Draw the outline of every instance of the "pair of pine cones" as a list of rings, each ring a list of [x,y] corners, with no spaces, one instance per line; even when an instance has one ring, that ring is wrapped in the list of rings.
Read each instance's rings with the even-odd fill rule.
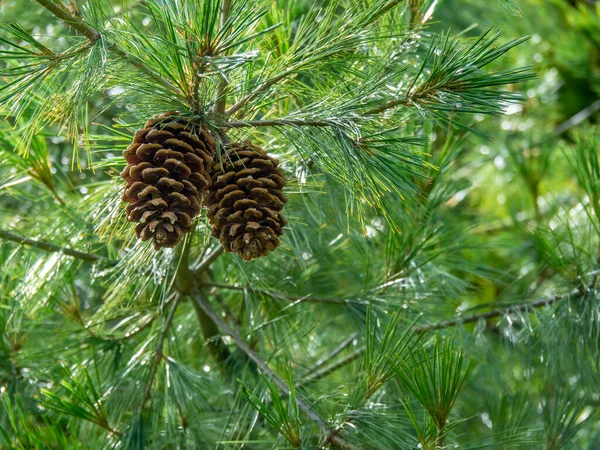
[[[152,238],[155,249],[176,246],[187,232],[192,231],[192,222],[204,205],[208,210],[207,215],[212,227],[212,235],[220,239],[225,251],[235,252],[245,260],[251,260],[266,255],[277,247],[286,222],[281,211],[287,200],[281,191],[286,182],[275,158],[268,155],[259,147],[247,142],[225,144],[224,149],[218,153],[217,143],[206,127],[166,113],[150,120],[135,134],[133,142],[124,153],[127,165],[121,175],[127,183],[122,198],[127,204],[127,220],[138,223],[135,228],[137,237],[144,241]]]

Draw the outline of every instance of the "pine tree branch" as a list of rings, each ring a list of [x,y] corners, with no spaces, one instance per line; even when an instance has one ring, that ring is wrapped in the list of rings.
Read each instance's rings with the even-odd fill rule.
[[[287,70],[275,77],[263,83],[255,89],[225,111],[225,115],[233,115],[246,105],[250,101],[286,77],[294,73],[296,68]],[[300,119],[278,119],[270,121],[232,121],[227,123],[232,124],[236,127],[253,126],[266,126],[289,125],[312,126],[328,126],[332,124],[325,121],[307,121]],[[366,116],[379,114],[387,110],[403,105],[407,105],[420,98],[429,95],[429,91],[422,93],[416,93],[410,97],[401,97],[384,103],[379,106],[370,109],[362,113]]]
[[[224,247],[220,246],[215,250],[193,270],[193,274],[197,277],[207,270],[213,262],[221,256],[224,252]]]
[[[87,24],[80,18],[74,15],[66,9],[58,5],[52,0],[34,0],[39,4],[50,12],[56,17],[64,22],[75,30],[83,35],[93,44],[102,39],[102,34],[97,30]],[[157,82],[171,91],[177,90],[170,82],[138,60],[133,58],[126,52],[111,42],[106,42],[106,48],[111,49],[114,53],[127,60],[135,67],[139,70],[143,71]]]
[[[37,240],[17,235],[6,231],[0,230],[0,239],[16,242],[22,245],[27,245],[50,252],[57,252],[79,259],[90,262],[105,261],[111,261],[101,256],[83,252],[60,246],[49,242]]]
[[[236,113],[241,109],[249,102],[268,89],[280,81],[294,74],[299,68],[300,64],[297,65],[288,69],[276,76],[264,82],[251,92],[249,93],[225,111],[225,115],[232,115]],[[405,0],[391,0],[368,19],[370,24],[371,23],[386,13]],[[319,126],[327,126],[325,125],[316,125]]]
[[[256,127],[267,127],[290,126],[303,126],[322,127],[333,126],[334,124],[330,122],[322,120],[294,119],[274,119],[272,120],[260,120],[238,121],[226,121],[219,124],[222,128],[233,128]]]
[[[264,82],[255,89],[225,111],[225,115],[233,115],[246,105],[250,101],[280,81],[294,73],[297,68],[293,68],[287,70],[276,76]]]
[[[414,328],[414,332],[419,334],[431,331],[435,331],[460,325],[476,322],[482,319],[487,321],[491,319],[495,318],[515,312],[521,312],[548,306],[573,296],[578,297],[582,297],[585,291],[579,289],[568,295],[563,295],[553,296],[537,300],[533,302],[527,302],[472,315],[457,319],[442,321]],[[357,349],[342,359],[326,366],[299,382],[297,387],[318,380],[341,368],[360,357],[365,352],[365,346]]]
[[[88,25],[81,19],[71,14],[69,11],[58,5],[53,0],[36,0],[39,4],[45,8],[58,18],[63,21],[75,30],[83,35],[93,43],[94,43],[101,39],[101,34],[96,30]]]
[[[227,362],[231,357],[231,353],[219,333],[219,329],[216,323],[198,306],[197,302],[192,300],[192,305],[194,308],[198,321],[202,335],[209,353],[215,360],[221,363]]]
[[[561,295],[557,296],[553,296],[537,300],[533,302],[528,302],[507,307],[476,314],[462,318],[444,321],[431,324],[416,328],[415,333],[422,333],[430,331],[434,331],[465,324],[476,322],[482,319],[488,320],[512,313],[513,312],[521,312],[533,309],[549,306],[559,301],[571,297],[566,295]],[[575,291],[574,294],[579,297],[583,294],[579,291]]]
[[[217,88],[216,97],[217,100],[213,108],[213,112],[220,115],[224,114],[226,106],[226,100],[225,91],[228,85],[227,78],[222,74],[222,78]],[[222,0],[221,19],[221,28],[223,28],[229,17],[231,8],[231,4],[232,0]]]
[[[569,297],[568,295],[563,295],[544,298],[533,302],[529,302],[473,315],[460,319],[449,320],[414,328],[414,333],[424,333],[430,331],[443,329],[455,326],[461,324],[476,322],[482,319],[487,320],[517,311],[524,311],[547,306]],[[337,370],[360,357],[365,351],[365,347],[361,347],[342,359],[323,368],[309,377],[296,384],[297,387],[317,380]],[[332,441],[342,431],[342,427],[338,427],[329,433],[323,442],[322,446]],[[577,290],[572,293],[580,298],[583,294],[584,290]],[[441,446],[442,442],[438,438],[437,445]]]
[[[399,106],[406,106],[425,96],[421,94],[416,94],[410,97],[401,97],[384,103],[376,107],[374,107],[363,112],[363,114],[367,116],[380,114],[387,110],[395,108]]]
[[[223,128],[267,127],[290,126],[298,126],[321,127],[335,126],[335,123],[325,120],[297,119],[290,119],[282,118],[282,119],[235,121],[225,121],[219,124]],[[357,116],[352,119],[356,121],[369,120],[371,116],[377,115],[399,106],[408,106],[432,95],[432,89],[429,88],[414,92],[410,95],[397,98],[386,102],[362,112],[362,116]],[[557,126],[550,138],[554,137],[561,134],[585,120],[596,112],[600,110],[600,100],[593,103],[566,121]],[[280,76],[262,84],[257,90],[250,94],[239,102],[244,104],[253,99],[253,94],[257,95],[267,89],[284,77]],[[224,114],[228,114],[237,112],[237,104],[229,108]]]
[[[229,285],[206,282],[201,285],[206,287],[229,290],[244,291],[250,291],[274,298],[283,299],[299,303],[323,303],[344,305],[360,303],[361,304],[366,304],[369,302],[362,300],[355,300],[331,298],[319,298],[304,296],[290,296],[283,294],[249,287]]]
[[[114,340],[118,340],[120,341],[130,339],[136,336],[151,326],[154,322],[156,320],[161,317],[162,314],[156,313],[145,322],[141,325],[135,329],[117,338],[111,338]],[[178,294],[174,293],[164,302],[163,308],[168,305],[177,298]]]
[[[319,370],[324,364],[330,361],[340,353],[346,348],[351,345],[358,335],[358,333],[353,333],[337,347],[325,356],[318,360],[311,369],[307,370],[301,377],[302,379],[309,378],[313,374]]]
[[[296,383],[296,387],[299,387],[311,382],[316,381],[326,376],[344,366],[350,363],[360,357],[364,353],[365,349],[364,347],[360,347],[345,357],[337,361],[327,365],[317,371],[312,373],[308,377],[303,379]]]
[[[163,353],[164,343],[178,306],[183,296],[178,295],[175,299],[172,307],[166,319],[164,327],[156,347],[155,354],[149,377],[146,386],[141,403],[138,409],[138,413],[140,413],[151,396],[153,382],[157,372],[160,361],[163,357]]]
[[[278,377],[265,361],[242,339],[240,335],[229,326],[214,310],[210,304],[202,294],[199,289],[196,289],[192,297],[193,301],[203,310],[205,314],[215,322],[222,332],[231,337],[236,344],[247,356],[251,360],[263,371],[265,375],[271,379],[284,395],[290,396],[291,392],[289,387],[282,379]],[[297,406],[325,433],[329,433],[328,427],[323,419],[315,412],[313,408],[296,395],[295,398]],[[336,436],[332,441],[341,448],[352,450],[356,448],[344,440]]]
[[[223,252],[223,248],[220,246],[203,261],[195,271],[190,270],[189,254],[190,252],[190,240],[186,239],[183,247],[180,247],[180,253],[179,264],[175,281],[175,287],[180,295],[189,296],[200,280],[204,278],[207,270],[210,266]],[[230,356],[229,348],[218,335],[219,330],[215,323],[200,309],[199,309],[194,301],[192,304],[196,313],[201,332],[206,342],[210,354],[218,361],[224,362],[228,360]]]

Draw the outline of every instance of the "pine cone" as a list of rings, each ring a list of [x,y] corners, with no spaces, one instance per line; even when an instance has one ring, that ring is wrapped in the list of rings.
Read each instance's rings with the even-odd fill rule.
[[[172,117],[168,114],[164,114],[148,121],[144,127],[136,132],[133,142],[124,153],[127,165],[121,175],[127,184],[122,199],[130,204],[126,208],[128,221],[138,222],[135,229],[137,237],[143,240],[153,239],[155,249],[176,246],[186,232],[191,231],[192,219],[199,213],[203,196],[212,181],[208,172],[212,165],[216,146],[216,142],[207,130],[186,120]]]
[[[279,168],[277,160],[269,156],[260,148],[248,142],[229,144],[221,162],[215,161],[212,174],[212,185],[206,198],[204,204],[208,209],[208,218],[213,226],[212,235],[219,238],[225,250],[235,252],[247,261],[266,255],[279,245],[279,239],[287,222],[280,212],[287,200],[281,191],[286,182]]]

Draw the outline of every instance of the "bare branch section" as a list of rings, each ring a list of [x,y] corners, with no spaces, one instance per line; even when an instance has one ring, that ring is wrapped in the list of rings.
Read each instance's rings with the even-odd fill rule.
[[[66,9],[58,5],[51,0],[36,0],[39,4],[45,8],[58,18],[63,21],[76,31],[83,35],[93,43],[101,39],[101,35],[99,32],[83,22],[80,18],[74,16]]]
[[[298,382],[296,385],[298,387],[311,382],[315,381],[324,377],[331,373],[355,360],[361,356],[365,351],[364,346],[355,350],[345,357],[331,364],[324,366],[319,370],[315,371],[311,373],[305,378]]]
[[[399,106],[407,105],[411,103],[411,99],[406,97],[400,97],[400,98],[388,101],[379,106],[370,109],[364,112],[364,115],[374,115],[379,114],[387,110],[395,108]],[[413,100],[420,98],[414,95]]]
[[[512,312],[521,312],[533,309],[549,306],[561,300],[568,298],[569,296],[562,295],[564,296],[554,296],[541,299],[532,302],[528,302],[486,312],[476,314],[462,318],[440,322],[416,328],[416,333],[423,333],[429,331],[433,331],[456,326],[472,323],[481,320],[488,320],[509,314]],[[581,296],[581,292],[577,291],[573,293],[576,296]]]
[[[92,44],[102,39],[102,36],[100,32],[87,24],[81,19],[72,15],[68,10],[58,5],[51,0],[35,0],[39,4],[72,28],[86,37]],[[133,66],[147,74],[157,82],[172,91],[176,88],[168,81],[141,62],[133,58],[126,52],[119,48],[113,43],[107,42],[106,47],[111,49],[114,53],[128,60]]]
[[[198,281],[202,279],[206,276],[206,272],[214,261],[223,253],[223,248],[220,246],[201,262],[195,271],[191,271],[189,259],[190,243],[188,238],[182,251],[176,278],[175,287],[180,294],[188,296],[192,294],[197,287]],[[219,337],[219,328],[210,317],[205,314],[203,310],[198,307],[197,303],[192,301],[192,305],[196,313],[200,328],[210,354],[218,361],[223,362],[227,361],[231,355],[227,346],[223,340]]]
[[[290,396],[291,392],[289,386],[280,378],[275,373],[261,357],[242,339],[240,335],[229,326],[214,310],[210,304],[197,288],[192,297],[193,300],[204,313],[213,320],[222,331],[224,333],[230,336],[236,344],[263,372],[266,376],[270,378],[285,395]],[[295,396],[296,404],[324,433],[329,434],[329,430],[324,420],[314,411],[312,407],[303,401],[299,396]],[[331,441],[341,448],[346,449],[353,450],[356,448],[341,438],[336,436]]]
[[[57,245],[49,242],[37,240],[17,235],[6,231],[0,230],[0,239],[2,239],[18,243],[22,245],[26,245],[38,248],[46,251],[60,253],[79,259],[90,262],[105,261],[109,261],[100,256],[75,250]]]

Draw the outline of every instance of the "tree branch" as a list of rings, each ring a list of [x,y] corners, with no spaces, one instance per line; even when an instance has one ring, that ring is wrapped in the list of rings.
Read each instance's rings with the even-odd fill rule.
[[[200,329],[210,355],[217,361],[222,363],[227,361],[231,358],[231,353],[223,340],[219,335],[219,329],[216,323],[200,308],[196,302],[192,299],[192,305],[194,308],[198,321],[200,325]]]
[[[179,264],[175,281],[175,287],[180,295],[189,296],[198,284],[198,280],[201,280],[204,276],[206,271],[210,266],[223,252],[223,248],[219,247],[203,261],[195,271],[191,271],[189,262],[190,242],[190,238],[187,238],[180,250]],[[198,308],[195,302],[191,302],[196,313],[202,335],[207,343],[208,351],[217,361],[225,361],[229,359],[230,353],[225,343],[218,336],[218,328],[215,324],[202,310]]]
[[[553,139],[581,123],[600,110],[600,100],[597,100],[591,104],[577,113],[567,120],[558,125],[553,131],[553,134],[548,137],[549,139]]]
[[[296,66],[288,69],[276,76],[262,83],[255,89],[225,111],[225,115],[233,115],[246,105],[250,101],[280,81],[293,74],[300,67],[297,64]],[[374,13],[364,25],[370,24],[405,0],[390,0],[389,2],[382,6],[379,10]],[[328,122],[321,125],[312,125],[315,126],[329,126]],[[274,125],[251,125],[249,126],[272,126]],[[281,125],[291,125],[286,122]],[[302,125],[307,125],[306,123]]]
[[[336,362],[329,364],[325,366],[321,369],[312,373],[308,376],[297,383],[296,386],[299,387],[322,378],[353,361],[359,357],[364,353],[365,349],[366,348],[362,347],[355,350],[351,353],[345,357]]]
[[[240,100],[225,111],[225,115],[233,115],[246,105],[250,101],[252,100],[275,84],[293,73],[295,69],[288,69],[280,74],[266,81],[260,85],[253,91],[248,94]]]
[[[36,0],[39,4],[45,8],[58,18],[70,26],[75,30],[83,35],[93,43],[94,43],[101,39],[101,34],[96,30],[88,25],[81,19],[72,15],[69,11],[58,5],[51,0]]]
[[[102,34],[97,30],[87,24],[80,18],[75,16],[68,10],[58,5],[53,0],[34,0],[39,4],[50,12],[56,17],[64,22],[75,30],[83,35],[93,44],[102,39]],[[177,90],[171,83],[137,59],[132,59],[129,54],[115,45],[114,43],[106,42],[106,47],[110,49],[119,56],[128,60],[133,66],[147,74],[164,87],[171,91]]]
[[[60,246],[49,242],[41,241],[17,235],[6,231],[0,230],[0,239],[16,242],[22,245],[27,245],[51,252],[57,252],[79,259],[90,262],[105,261],[111,261],[101,256],[92,254],[91,254]]]
[[[414,329],[415,333],[420,333],[452,327],[459,324],[465,324],[479,321],[481,319],[488,320],[515,311],[525,311],[533,308],[537,308],[550,305],[560,300],[567,298],[569,296],[554,296],[531,302],[525,303],[505,308],[498,309],[482,313],[476,314],[460,319],[444,321],[420,327]],[[296,384],[297,387],[310,382],[315,381],[333,372],[360,357],[365,351],[365,347],[361,347],[350,354],[341,360],[331,364],[314,373],[309,377]],[[322,446],[334,440],[338,435],[342,429],[339,426],[328,434],[323,442]],[[574,294],[581,296],[583,291],[577,290]]]
[[[479,321],[481,319],[487,320],[491,319],[515,312],[526,311],[530,309],[534,309],[547,306],[569,297],[569,295],[559,295],[540,299],[533,302],[528,302],[476,314],[462,318],[444,321],[415,328],[415,333],[423,333],[429,331],[433,331],[451,327],[458,325],[463,325]],[[580,291],[575,291],[573,294],[580,297],[582,295]]]
[[[419,99],[422,96],[416,95],[412,97],[402,97],[388,101],[376,107],[374,107],[363,112],[363,114],[367,116],[379,114],[389,109],[392,109],[398,106],[407,105],[412,102],[413,98]]]
[[[344,305],[356,303],[365,304],[369,302],[362,300],[339,299],[335,298],[317,298],[305,296],[290,296],[265,290],[251,288],[251,287],[229,285],[205,282],[201,286],[214,288],[241,291],[245,291],[247,290],[274,298],[283,299],[299,303],[323,303]]]
[[[219,124],[223,128],[233,128],[256,127],[266,127],[289,126],[304,126],[325,127],[335,125],[331,122],[322,120],[294,119],[275,119],[271,120],[260,120],[238,121],[226,121]]]
[[[298,68],[298,66],[286,70],[280,74],[262,83],[255,89],[225,111],[225,115],[233,115],[246,105],[250,101],[280,81],[293,74]],[[371,23],[392,9],[404,0],[390,0],[388,3],[381,7],[381,9],[374,14],[370,19],[369,23]],[[315,126],[329,126],[328,122],[321,125],[312,125]],[[251,126],[274,126],[265,124],[263,125],[248,125]],[[289,125],[288,123],[282,123],[282,125]],[[308,125],[305,122],[304,125]]]
[[[209,268],[212,263],[221,256],[224,252],[224,247],[220,246],[215,250],[193,270],[193,273],[196,277],[202,274],[205,270]]]
[[[291,392],[289,386],[280,378],[275,373],[261,357],[243,340],[239,334],[235,331],[217,314],[209,303],[197,288],[192,297],[193,300],[204,313],[214,321],[223,333],[230,336],[239,348],[263,371],[266,376],[270,378],[285,395],[290,396]],[[315,412],[311,406],[304,402],[297,394],[295,398],[297,406],[325,433],[328,434],[329,430],[324,420]],[[331,440],[343,449],[354,449],[354,447],[341,438],[337,437]]]
[[[461,318],[434,323],[415,328],[414,332],[418,334],[476,322],[482,319],[488,320],[515,312],[520,312],[543,307],[548,306],[570,297],[570,295],[561,295],[540,299],[533,302],[528,302],[472,315]],[[297,386],[303,385],[307,383],[315,381],[324,377],[355,360],[364,353],[366,348],[362,347],[357,349],[342,359],[325,366],[299,382]],[[578,290],[571,293],[577,297],[583,296],[583,291]]]
[[[216,102],[213,109],[213,113],[221,115],[224,114],[226,106],[226,98],[225,91],[228,85],[228,82],[225,76],[222,77],[217,89],[216,96],[217,101]],[[221,28],[223,28],[229,17],[231,8],[231,0],[222,0],[221,19]]]
[[[321,358],[315,363],[313,367],[305,372],[300,378],[305,378],[309,377],[327,362],[331,360],[340,353],[346,348],[353,343],[353,342],[357,337],[359,333],[353,333],[337,347],[325,356]]]

